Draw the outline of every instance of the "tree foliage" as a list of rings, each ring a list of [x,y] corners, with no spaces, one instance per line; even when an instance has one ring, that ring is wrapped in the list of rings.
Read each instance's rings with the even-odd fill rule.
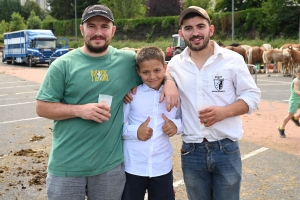
[[[18,13],[14,12],[11,16],[10,25],[9,24],[10,31],[15,31],[25,29],[26,27],[24,20],[24,18]]]
[[[246,0],[248,1],[242,0],[217,0],[216,2],[215,11],[219,12],[220,11],[227,12],[231,12],[232,10],[232,1],[234,1],[234,10],[237,11],[253,8],[261,8],[263,2],[268,1],[266,0]]]
[[[20,14],[21,7],[20,0],[0,0],[0,6],[1,10],[0,15],[0,20],[10,21],[12,13],[15,12],[19,12]]]
[[[7,22],[4,21],[6,20],[2,20],[0,23],[0,34],[2,34],[9,31],[9,23]]]
[[[27,21],[27,28],[30,29],[41,29],[41,25],[42,23],[41,19],[37,16],[36,15],[34,10],[33,9],[30,13],[30,15]]]
[[[47,12],[39,6],[36,2],[32,1],[27,1],[24,5],[20,11],[20,13],[24,19],[28,19],[31,14],[31,11],[34,11],[36,16],[37,16],[41,19],[44,20],[47,14]]]
[[[170,16],[179,15],[181,10],[181,5],[180,0],[163,0],[165,1],[157,0],[149,0],[147,4],[147,16],[150,17]]]
[[[197,6],[201,7],[205,9],[208,9],[210,5],[211,0],[210,2],[210,0],[187,0],[184,2],[184,6],[182,7],[187,8],[190,6]]]
[[[262,5],[263,11],[266,16],[263,20],[265,28],[266,27],[267,27],[265,31],[269,34],[275,36],[291,36],[296,34],[298,30],[294,27],[299,27],[300,9],[300,0],[268,0]]]
[[[99,4],[98,1],[100,0],[51,0],[47,0],[47,4],[51,7],[50,14],[55,18],[59,20],[63,20],[74,19],[75,15],[75,1],[76,1],[76,12],[77,18],[81,18],[83,12],[86,7],[90,5]]]
[[[146,9],[144,4],[143,3],[144,0],[113,0],[115,1],[107,0],[100,0],[99,3],[108,7],[112,10],[113,14],[115,19],[120,18],[133,18],[144,17],[145,15]]]

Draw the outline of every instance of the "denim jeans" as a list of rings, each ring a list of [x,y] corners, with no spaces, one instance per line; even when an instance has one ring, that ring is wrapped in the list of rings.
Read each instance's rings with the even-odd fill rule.
[[[183,142],[181,152],[181,156],[183,176],[189,200],[240,200],[240,191],[242,171],[242,165],[239,147],[239,143],[236,141],[234,142],[229,139],[223,139],[223,140],[211,142],[193,143],[187,143]]]

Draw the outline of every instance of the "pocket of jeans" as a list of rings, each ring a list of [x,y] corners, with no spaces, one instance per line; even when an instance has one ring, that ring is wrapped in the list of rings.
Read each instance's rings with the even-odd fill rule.
[[[223,151],[227,154],[233,154],[239,152],[239,144],[236,140],[235,142],[225,143],[227,144],[223,145]]]
[[[183,142],[182,147],[180,151],[181,155],[184,156],[189,154],[193,152],[194,150],[194,145],[192,144],[184,143]]]

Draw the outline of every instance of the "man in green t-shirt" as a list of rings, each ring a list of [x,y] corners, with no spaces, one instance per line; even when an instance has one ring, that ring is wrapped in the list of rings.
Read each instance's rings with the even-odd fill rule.
[[[52,146],[48,162],[47,191],[48,199],[85,199],[86,195],[89,199],[120,200],[125,182],[125,175],[123,163],[122,142],[123,112],[123,98],[133,87],[142,82],[135,71],[135,55],[134,51],[118,50],[109,45],[116,30],[113,14],[110,9],[102,5],[94,5],[86,8],[82,16],[81,33],[84,39],[84,45],[58,58],[51,64],[39,91],[37,97],[36,111],[39,116],[54,120]],[[176,85],[168,80],[169,88],[164,91],[172,94],[165,94],[170,107],[177,104],[178,96],[174,95]],[[110,107],[103,103],[98,103],[98,94],[105,94],[113,96],[112,103]]]

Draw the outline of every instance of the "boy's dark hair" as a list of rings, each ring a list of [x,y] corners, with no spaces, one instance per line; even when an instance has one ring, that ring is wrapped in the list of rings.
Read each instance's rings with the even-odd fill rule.
[[[148,46],[150,47],[144,47],[139,50],[136,55],[136,63],[138,68],[139,68],[139,64],[145,61],[153,60],[153,59],[157,60],[162,63],[163,66],[165,63],[165,57],[164,53],[160,48],[152,46]]]

